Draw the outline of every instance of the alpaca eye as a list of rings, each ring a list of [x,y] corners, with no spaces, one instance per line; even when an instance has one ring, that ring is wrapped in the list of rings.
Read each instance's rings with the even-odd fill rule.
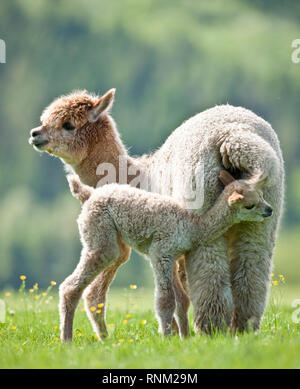
[[[75,129],[75,125],[74,127],[70,122],[65,122],[67,123],[64,123],[62,127],[66,130],[69,131],[71,131]]]
[[[255,206],[256,205],[251,205],[249,206],[245,206],[246,209],[250,210],[254,208]]]

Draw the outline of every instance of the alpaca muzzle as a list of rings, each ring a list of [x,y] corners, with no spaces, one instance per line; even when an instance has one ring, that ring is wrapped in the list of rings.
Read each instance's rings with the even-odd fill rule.
[[[30,144],[38,149],[40,149],[44,146],[49,143],[49,141],[45,136],[45,134],[41,131],[41,127],[37,127],[37,128],[32,129],[30,133],[29,144]]]

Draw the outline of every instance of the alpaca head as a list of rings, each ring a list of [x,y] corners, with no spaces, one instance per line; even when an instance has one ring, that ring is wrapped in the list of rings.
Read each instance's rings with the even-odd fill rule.
[[[85,91],[77,91],[65,96],[62,96],[53,101],[43,112],[41,116],[42,125],[31,130],[30,134],[29,143],[38,151],[44,151],[63,159],[65,162],[74,166],[78,164],[87,156],[90,151],[90,145],[98,141],[100,136],[105,136],[105,131],[111,124],[108,114],[114,99],[115,89],[111,89],[101,97],[89,94]]]
[[[260,177],[252,180],[235,180],[227,171],[223,170],[220,173],[219,178],[226,187],[225,190],[229,207],[234,211],[234,217],[239,221],[262,221],[266,218],[271,216],[273,212],[272,208],[268,202],[263,197],[262,187],[264,178],[261,175]]]

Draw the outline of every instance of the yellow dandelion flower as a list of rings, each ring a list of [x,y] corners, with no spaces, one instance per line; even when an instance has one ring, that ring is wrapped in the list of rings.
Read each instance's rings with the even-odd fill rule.
[[[55,337],[55,341],[59,341],[59,338],[57,337]]]
[[[85,308],[81,308],[81,311],[84,312],[85,312]]]
[[[137,285],[130,285],[130,289],[134,289],[132,290],[137,289]]]
[[[12,330],[16,330],[17,327],[16,326],[12,326],[11,328]]]
[[[274,273],[271,273],[270,276],[273,277],[274,277]]]
[[[128,320],[123,320],[123,324],[125,324],[125,326],[128,322]]]
[[[141,321],[141,324],[145,325],[147,323],[147,319],[146,321],[145,319]]]
[[[6,292],[5,295],[7,297],[11,296],[11,293],[10,292]]]
[[[44,292],[43,291],[42,296],[46,296],[47,294],[48,293]]]
[[[104,305],[105,304],[101,303],[97,305],[99,307],[97,308],[102,308]]]
[[[25,275],[21,275],[20,278],[21,280],[25,280],[26,278],[26,276]]]
[[[53,328],[56,330],[57,328],[58,330],[58,326],[56,324]]]
[[[77,336],[80,337],[83,335],[80,333],[78,333]]]
[[[33,288],[34,290],[38,290],[38,283],[34,284]]]
[[[34,289],[29,289],[29,292],[32,293],[34,292]]]
[[[278,285],[278,281],[276,280],[274,280],[273,283],[274,286]]]
[[[40,296],[39,295],[35,295],[34,297],[35,299],[39,299]]]
[[[56,283],[55,281],[51,281],[51,283],[49,283],[53,286],[57,284]]]
[[[99,314],[103,311],[100,309],[99,309],[95,312],[98,314]]]
[[[131,314],[126,314],[125,316],[126,318],[130,318],[131,316]]]
[[[132,339],[129,339],[129,342],[132,343],[134,342],[134,339],[130,338]]]
[[[110,323],[109,326],[110,327],[114,327],[116,325],[114,323]]]
[[[123,343],[124,341],[124,339],[122,337],[120,340],[119,338],[119,343]]]
[[[96,311],[96,307],[92,306],[91,308],[90,306],[90,311],[92,312]]]
[[[281,277],[281,280],[284,281],[285,279],[285,277]]]

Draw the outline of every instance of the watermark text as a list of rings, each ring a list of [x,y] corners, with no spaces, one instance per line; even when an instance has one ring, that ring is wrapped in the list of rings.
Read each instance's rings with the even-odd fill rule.
[[[0,323],[5,323],[6,321],[6,310],[5,303],[1,298],[0,301]]]
[[[292,303],[292,307],[294,308],[298,308],[293,312],[292,317],[292,321],[297,324],[300,323],[300,299],[295,299]]]
[[[0,63],[6,63],[6,45],[4,40],[0,39]]]
[[[296,48],[294,49],[291,55],[291,59],[294,64],[296,64],[300,63],[300,39],[294,39],[292,43],[292,48]]]
[[[128,164],[127,157],[119,156],[118,167],[111,163],[102,163],[98,165],[96,172],[97,176],[101,177],[97,183],[97,187],[118,182],[120,184],[128,184],[133,187],[171,197],[176,201],[183,205],[188,209],[201,209],[204,202],[204,163],[201,161],[195,166],[191,164],[182,164],[162,166],[155,162],[146,168],[133,164]]]

